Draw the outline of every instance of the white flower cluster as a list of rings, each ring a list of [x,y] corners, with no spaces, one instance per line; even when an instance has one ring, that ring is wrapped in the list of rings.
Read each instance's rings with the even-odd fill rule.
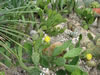
[[[39,67],[41,67],[41,71],[43,71],[39,74],[42,75],[57,75],[55,73],[50,70],[48,69],[50,68],[42,68],[42,66]]]
[[[43,72],[39,74],[41,75],[50,75],[49,69],[47,68],[43,68],[42,71]]]

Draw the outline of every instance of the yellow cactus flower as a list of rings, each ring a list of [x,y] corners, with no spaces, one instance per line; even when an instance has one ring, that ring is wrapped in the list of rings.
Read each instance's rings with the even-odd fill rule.
[[[87,60],[89,60],[89,62],[92,58],[92,53],[91,55],[90,53],[86,55]]]
[[[44,41],[45,39],[45,42],[49,43],[51,39],[49,36],[45,36]]]

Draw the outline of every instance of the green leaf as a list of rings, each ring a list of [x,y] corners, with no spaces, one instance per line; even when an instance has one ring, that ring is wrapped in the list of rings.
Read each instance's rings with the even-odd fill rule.
[[[74,72],[76,70],[81,70],[79,66],[75,65],[66,65],[64,66],[67,71],[70,72]]]
[[[50,35],[54,35],[60,33],[58,32],[57,32],[57,30],[55,30],[55,26],[60,23],[63,22],[67,21],[60,15],[62,14],[59,14],[56,10],[52,10],[50,8],[47,12],[47,14],[48,18],[46,20],[44,17],[40,25],[40,27],[44,30],[46,30],[44,31]],[[56,34],[51,34],[54,33],[55,33]],[[56,32],[58,33],[56,33],[54,32]],[[45,26],[47,27],[44,27]]]
[[[65,3],[65,0],[61,0],[61,2],[60,6],[61,10],[62,10]]]
[[[49,60],[48,59],[50,58],[46,57],[48,56],[42,55],[40,59],[40,62],[41,66],[48,68],[50,65],[49,64]]]
[[[66,71],[64,70],[58,70],[57,72],[56,70],[56,75],[66,75]]]
[[[25,48],[26,53],[29,53],[27,54],[32,55],[32,44],[28,42],[25,42],[23,47]]]
[[[82,75],[81,71],[79,70],[75,70],[75,71],[70,74],[72,75]]]
[[[73,48],[73,49],[68,51],[64,56],[64,58],[72,58],[77,56],[80,55],[82,49],[80,48]]]
[[[72,72],[71,75],[88,75],[88,73],[81,70],[76,70]]]
[[[80,34],[79,37],[79,41],[82,40],[82,34]]]
[[[55,59],[54,62],[57,66],[64,66],[65,62],[66,64],[66,59],[65,59],[62,57]]]
[[[47,30],[47,26],[42,26],[41,29],[43,30]]]
[[[80,47],[80,42],[82,39],[82,34],[79,35],[79,40],[76,44],[76,48],[79,47]]]
[[[97,69],[100,70],[100,62],[97,66]]]
[[[70,65],[77,65],[77,64],[79,60],[79,56],[78,56],[74,58],[73,59],[70,63]]]
[[[73,73],[70,75],[88,75],[88,73],[83,71],[79,66],[75,65],[66,65],[64,66],[67,71]]]
[[[88,75],[88,73],[81,70],[75,70],[75,71],[70,74],[72,75]]]
[[[5,75],[5,72],[0,72],[0,75]]]
[[[31,69],[29,68],[24,64],[22,56],[24,55],[22,54],[23,48],[19,46],[18,47],[18,61],[21,67],[26,70],[29,71]]]
[[[6,64],[9,67],[12,65],[11,58],[7,55],[2,50],[5,50],[7,52],[3,47],[0,48],[1,50],[0,50],[0,53],[3,57],[5,57],[5,59],[3,59],[3,63]],[[7,59],[5,60],[5,59]]]
[[[88,73],[83,71],[83,74],[81,75],[88,75]]]
[[[11,45],[9,42],[8,42],[4,43],[7,45],[8,45],[9,49]]]
[[[36,68],[32,69],[29,73],[29,75],[40,75],[41,71],[39,69]]]
[[[69,47],[69,49],[73,49],[74,48],[74,44],[72,42]]]
[[[11,67],[12,64],[11,61],[7,60],[2,60],[5,62],[3,62],[6,66]]]
[[[55,48],[53,54],[53,56],[57,56],[62,53],[65,49],[69,47],[71,43],[71,40],[70,40],[66,42],[62,45],[63,46],[57,47]]]
[[[87,30],[88,30],[89,26],[88,25],[84,25],[84,27],[83,28]]]
[[[93,36],[89,33],[87,35],[90,40],[93,40]]]
[[[0,47],[0,52],[4,53],[6,50],[2,47]]]
[[[77,42],[75,47],[77,48],[80,47],[80,41]]]
[[[40,60],[40,54],[36,52],[33,52],[32,55],[32,60],[35,65],[38,65]]]

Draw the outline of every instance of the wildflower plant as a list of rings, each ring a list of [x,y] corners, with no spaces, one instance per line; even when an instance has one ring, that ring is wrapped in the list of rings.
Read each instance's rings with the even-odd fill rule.
[[[92,54],[87,54],[86,57],[88,61],[89,59],[89,62],[92,58]]]
[[[39,75],[42,73],[41,68],[47,68],[58,74],[62,72],[63,75],[67,74],[70,75],[88,75],[79,65],[79,60],[81,59],[81,55],[82,56],[86,58],[90,61],[92,58],[92,54],[83,55],[82,52],[82,48],[78,47],[80,46],[80,41],[82,38],[80,37],[79,41],[77,46],[73,45],[71,40],[66,41],[63,43],[59,43],[59,45],[52,45],[51,42],[51,37],[54,36],[55,36],[63,32],[64,32],[65,29],[62,26],[62,29],[55,27],[59,24],[66,21],[65,18],[59,13],[61,12],[68,9],[68,12],[72,12],[70,11],[75,10],[74,8],[75,4],[75,0],[51,0],[37,0],[35,4],[34,1],[30,0],[11,0],[5,1],[7,0],[1,0],[0,7],[0,31],[0,53],[4,58],[0,60],[2,63],[9,67],[13,65],[16,66],[20,65],[23,69],[27,71],[29,75]],[[80,17],[85,20],[85,23],[90,24],[92,23],[94,19],[92,13],[90,12],[89,14],[89,9],[81,9],[77,11],[77,12]],[[65,69],[58,69],[59,67],[63,67]],[[48,8],[48,5],[50,5],[52,6]],[[0,72],[0,74],[5,74],[2,72]],[[30,34],[32,36],[29,36],[29,32]],[[48,34],[46,35],[46,37],[44,33]],[[12,59],[15,59],[13,62]],[[29,31],[34,30],[31,32]],[[3,59],[6,58],[7,60]],[[25,40],[24,42],[22,41]],[[3,40],[2,38],[3,36]]]
[[[45,36],[44,39],[45,42],[49,43],[51,39],[49,36]]]

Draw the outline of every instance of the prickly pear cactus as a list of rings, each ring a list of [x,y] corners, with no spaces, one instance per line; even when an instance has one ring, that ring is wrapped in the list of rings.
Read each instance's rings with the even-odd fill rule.
[[[87,49],[92,51],[93,50],[95,49],[95,46],[93,42],[88,42],[87,47]]]
[[[90,52],[96,57],[100,57],[100,39],[99,37],[96,41],[96,44],[92,43],[94,42],[90,42],[87,44],[87,48],[89,51]]]
[[[96,42],[96,45],[94,46],[94,50],[92,50],[92,54],[97,57],[100,57],[100,38],[98,38]]]

